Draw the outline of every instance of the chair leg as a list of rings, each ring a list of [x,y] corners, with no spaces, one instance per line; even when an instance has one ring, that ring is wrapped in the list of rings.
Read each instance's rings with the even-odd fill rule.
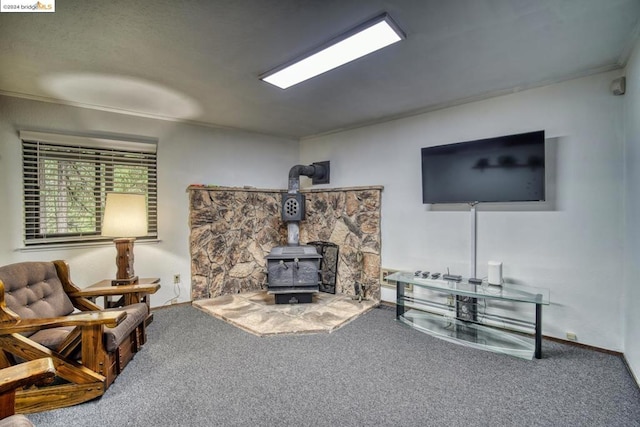
[[[12,389],[0,394],[0,419],[3,419],[12,415],[15,413],[15,393],[16,395],[15,389]]]
[[[137,329],[139,330],[139,339],[140,347],[145,344],[147,340],[146,331],[146,327],[145,322],[142,322],[138,327]]]
[[[92,326],[84,327],[82,332],[81,357],[82,364],[91,370],[105,377],[105,385],[107,389],[118,374],[117,361],[117,354],[109,354],[104,347],[103,338],[103,332],[101,324]]]

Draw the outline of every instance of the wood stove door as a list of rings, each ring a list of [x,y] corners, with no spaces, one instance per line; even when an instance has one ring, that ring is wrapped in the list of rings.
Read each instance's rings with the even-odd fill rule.
[[[294,269],[292,265],[292,260],[285,261],[281,260],[279,261],[269,261],[268,266],[268,283],[269,287],[289,287],[293,286],[294,280]]]
[[[318,267],[319,261],[314,259],[308,259],[293,263],[298,265],[297,266],[294,276],[296,280],[295,286],[317,286],[319,280],[318,271]]]

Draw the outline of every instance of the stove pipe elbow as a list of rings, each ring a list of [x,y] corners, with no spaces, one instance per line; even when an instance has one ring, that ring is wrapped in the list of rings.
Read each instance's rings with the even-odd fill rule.
[[[300,186],[299,177],[302,175],[311,178],[315,181],[330,182],[328,181],[329,173],[329,162],[324,162],[314,163],[311,165],[297,165],[292,167],[289,172],[288,189],[288,193],[298,193]]]
[[[295,165],[290,169],[289,174],[289,179],[298,178],[302,175],[309,177],[312,177],[316,172],[316,167],[313,165],[303,166],[305,165]]]

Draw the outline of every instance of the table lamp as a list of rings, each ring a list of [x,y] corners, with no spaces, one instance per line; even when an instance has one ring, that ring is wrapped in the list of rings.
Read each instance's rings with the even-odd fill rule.
[[[137,283],[138,278],[134,273],[134,257],[133,250],[135,237],[147,235],[147,213],[146,198],[145,194],[129,193],[107,193],[106,198],[101,235],[107,237],[115,237],[114,241],[117,253],[116,260],[117,270],[116,279],[112,281],[112,285],[125,285]]]

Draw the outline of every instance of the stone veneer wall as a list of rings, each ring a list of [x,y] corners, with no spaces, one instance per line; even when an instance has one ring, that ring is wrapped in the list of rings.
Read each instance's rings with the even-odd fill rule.
[[[224,295],[257,290],[266,285],[266,268],[265,257],[274,246],[287,245],[287,226],[281,219],[281,196],[286,191],[265,189],[191,186],[189,190],[190,206],[190,235],[192,299],[196,300]],[[354,295],[354,282],[364,283],[367,298],[380,301],[379,279],[381,259],[380,208],[382,186],[337,189],[301,190],[306,196],[306,219],[300,223],[300,244],[312,241],[329,241],[340,246],[336,292]]]

